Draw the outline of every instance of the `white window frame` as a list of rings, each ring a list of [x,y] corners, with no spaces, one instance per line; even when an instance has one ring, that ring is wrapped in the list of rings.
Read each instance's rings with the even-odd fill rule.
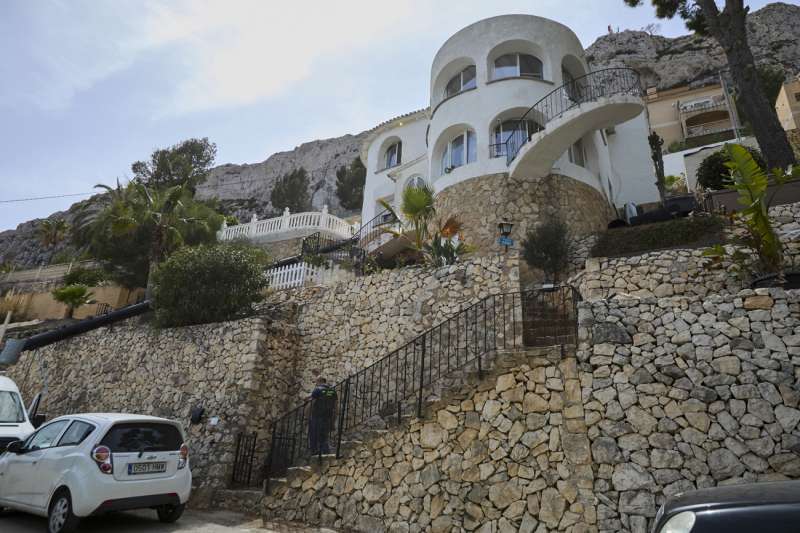
[[[402,164],[402,141],[399,140],[389,145],[384,152],[383,157],[383,169],[393,168]],[[394,148],[395,150],[396,163],[391,165],[389,163],[389,157],[390,151]]]
[[[451,77],[444,86],[442,95],[443,99],[447,99],[455,96],[463,92],[477,87],[477,70],[475,65],[469,65],[463,69],[457,74]],[[464,85],[464,74],[466,70],[471,68],[475,70],[475,72],[472,80],[475,86],[465,89]],[[452,94],[448,94],[448,87],[452,81],[457,78],[459,79],[459,89]]]
[[[477,161],[477,135],[475,131],[470,129],[465,129],[458,134],[452,137],[445,145],[441,158],[441,164],[440,175],[444,175],[457,168]],[[463,146],[464,160],[460,165],[453,166],[451,157],[452,153],[452,144],[459,138],[463,138]],[[474,159],[472,160],[469,159],[469,135],[472,134],[475,142]]]
[[[492,61],[492,80],[496,80],[512,78],[524,78],[529,79],[544,80],[544,62],[538,57],[532,54],[521,52],[510,52],[508,53],[501,54]],[[516,74],[509,76],[498,76],[496,72],[496,61],[502,57],[509,56],[514,55],[516,59]],[[533,74],[521,74],[521,67],[520,56],[524,55],[535,58],[541,65],[541,71],[539,75]]]

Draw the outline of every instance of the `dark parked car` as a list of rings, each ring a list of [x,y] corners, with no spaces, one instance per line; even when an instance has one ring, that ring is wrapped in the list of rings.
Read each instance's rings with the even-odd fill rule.
[[[785,481],[735,485],[704,489],[682,493],[671,498],[661,507],[656,517],[653,533],[727,533],[744,532],[795,533],[800,531],[800,481]]]

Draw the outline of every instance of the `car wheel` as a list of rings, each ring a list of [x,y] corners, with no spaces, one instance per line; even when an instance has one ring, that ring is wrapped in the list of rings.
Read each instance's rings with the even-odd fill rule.
[[[185,504],[181,504],[177,505],[166,505],[156,508],[159,520],[164,523],[172,523],[178,520],[181,516],[185,508]]]
[[[70,495],[68,491],[62,490],[55,495],[51,503],[48,514],[48,533],[68,533],[74,531],[78,527],[79,519],[73,514]]]

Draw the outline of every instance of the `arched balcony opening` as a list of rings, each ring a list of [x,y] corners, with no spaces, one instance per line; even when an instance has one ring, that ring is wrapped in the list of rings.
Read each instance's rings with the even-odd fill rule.
[[[530,109],[521,107],[506,110],[499,114],[491,121],[489,135],[490,142],[489,153],[490,158],[506,157],[509,139],[516,145],[524,144],[536,133],[544,129],[540,122],[536,120],[536,113],[530,113],[524,119],[520,119]]]
[[[472,58],[462,57],[452,61],[442,69],[438,74],[431,89],[431,104],[434,108],[444,101],[461,93],[477,87],[477,78],[475,62]]]
[[[490,81],[494,81],[513,78],[520,78],[538,80],[546,80],[551,78],[550,74],[544,60],[545,56],[544,51],[535,43],[522,40],[511,40],[500,44],[491,50],[487,58],[487,70]]]
[[[442,133],[437,141],[433,156],[432,169],[440,176],[448,174],[457,168],[477,161],[477,136],[474,129],[467,125],[457,125],[449,128]]]

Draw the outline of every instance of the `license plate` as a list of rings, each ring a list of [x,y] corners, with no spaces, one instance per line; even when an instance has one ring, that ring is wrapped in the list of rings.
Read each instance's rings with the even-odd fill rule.
[[[162,473],[166,471],[166,462],[152,462],[148,463],[128,463],[128,474],[131,475],[143,474]]]

